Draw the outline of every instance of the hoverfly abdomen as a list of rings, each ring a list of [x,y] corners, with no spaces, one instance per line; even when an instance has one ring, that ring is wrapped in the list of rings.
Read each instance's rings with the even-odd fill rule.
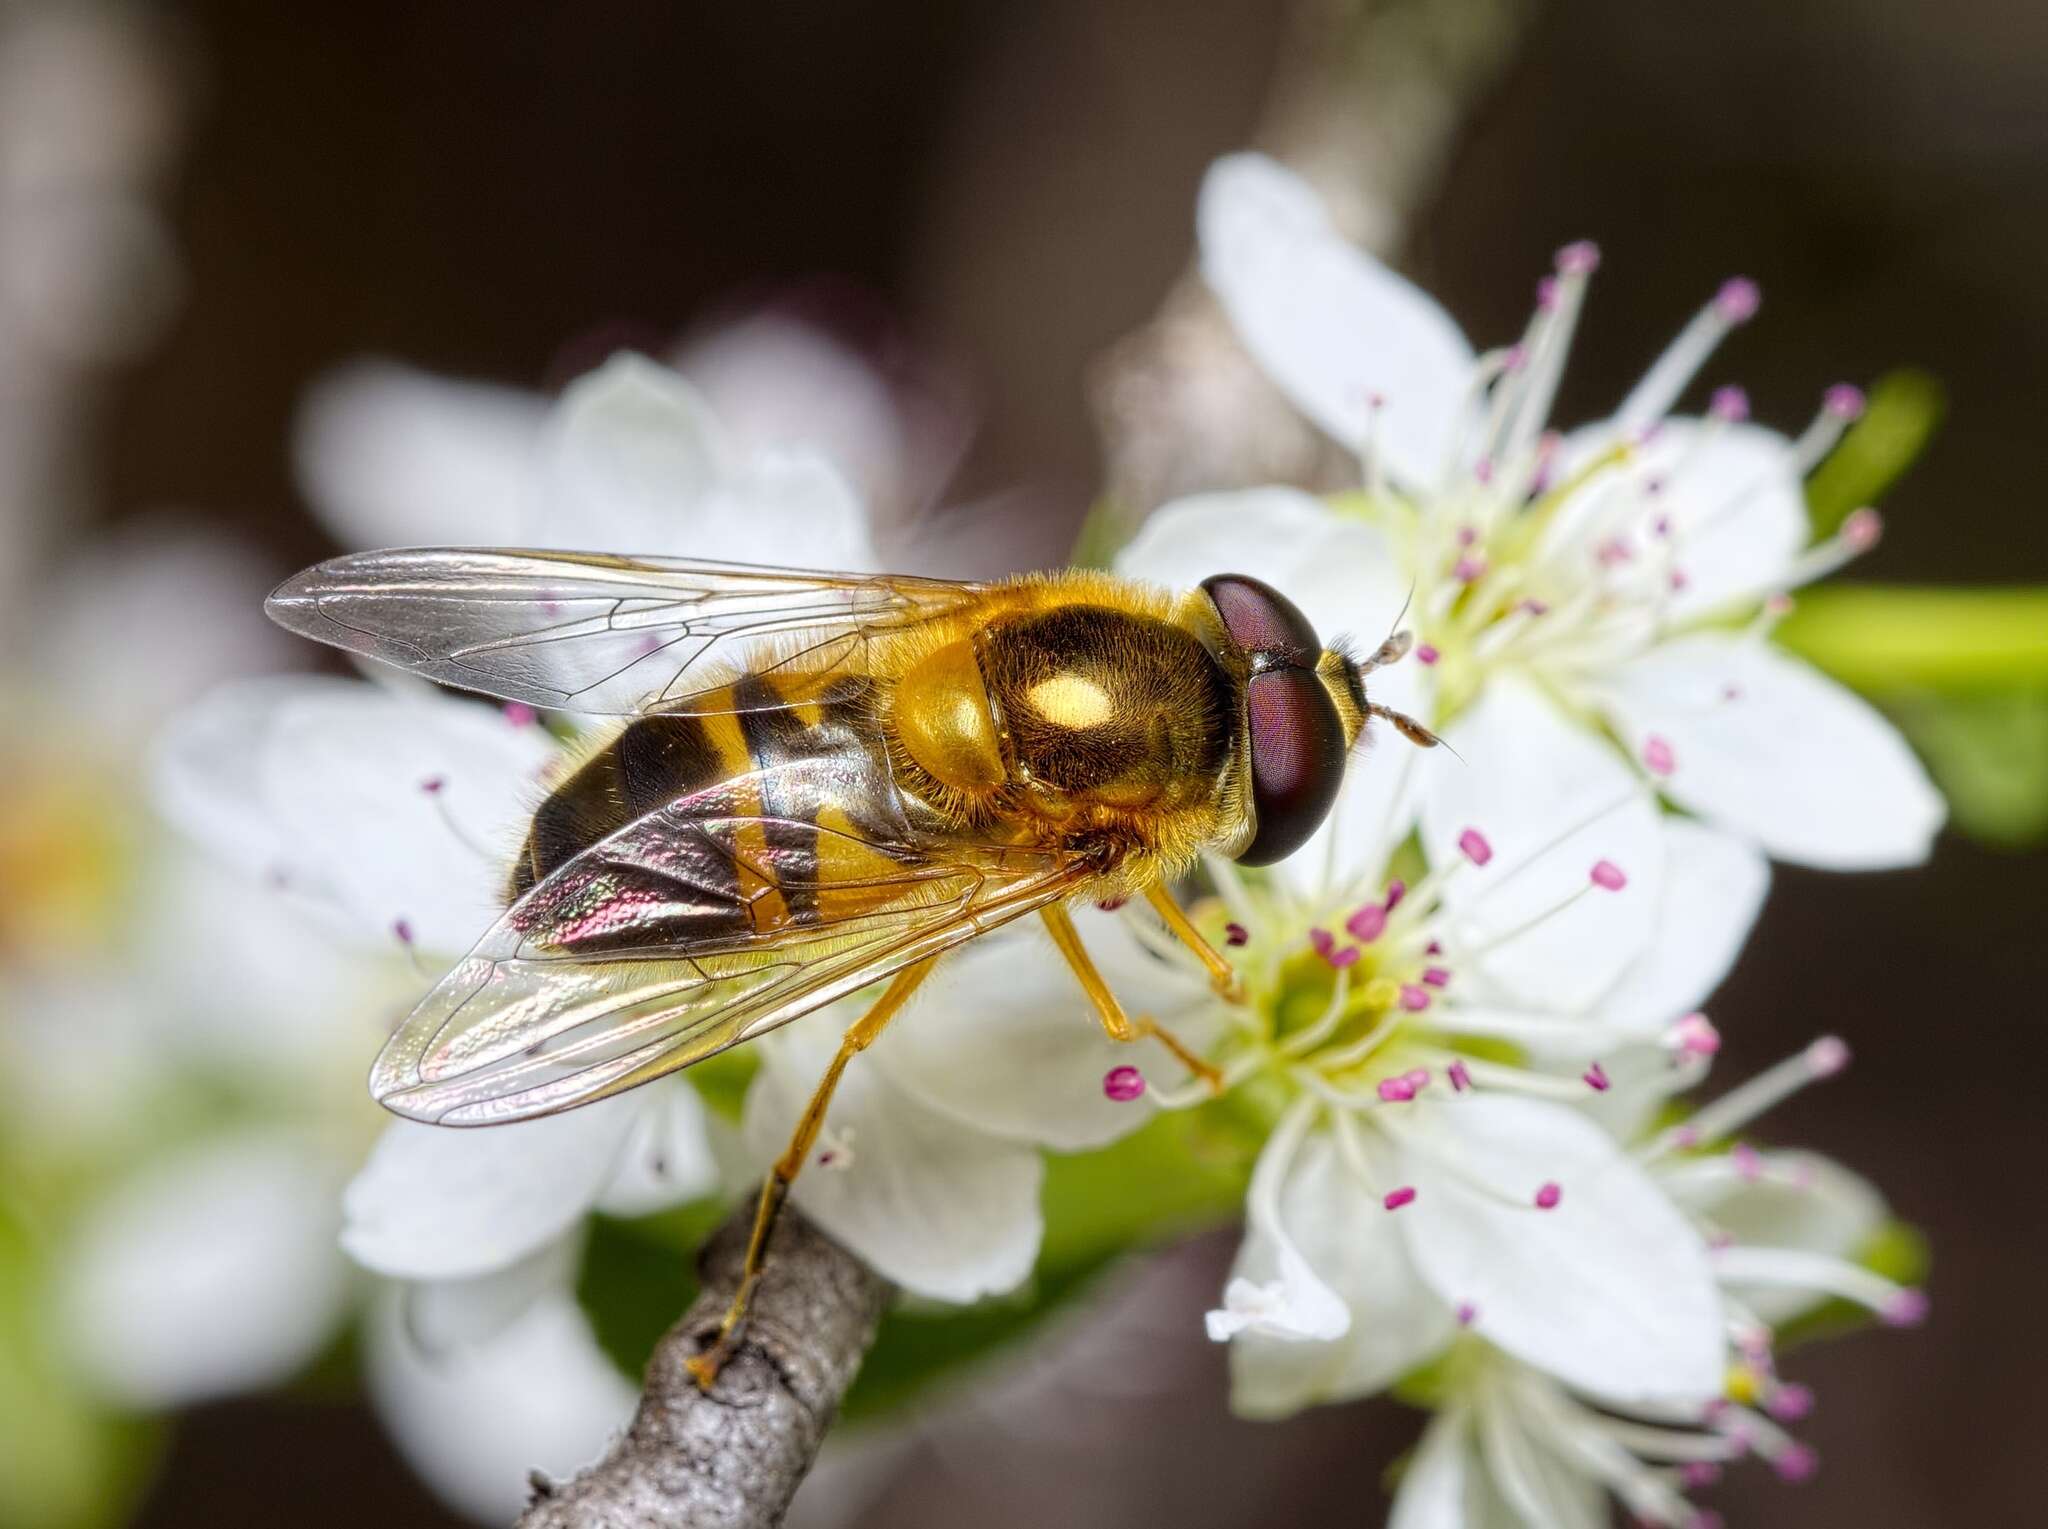
[[[717,805],[743,828],[679,879],[669,866],[658,869],[671,894],[649,916],[680,940],[752,935],[815,920],[821,893],[821,838],[828,838],[834,803],[830,783],[850,777],[885,784],[880,798],[893,804],[886,757],[872,725],[872,682],[861,676],[772,675],[753,673],[695,699],[688,713],[659,713],[637,719],[612,737],[552,792],[539,809],[510,881],[514,901],[569,861],[613,833],[673,804],[692,803],[699,816]],[[673,895],[696,882],[702,899]]]
[[[672,799],[709,786],[721,779],[728,763],[703,719],[693,716],[654,715],[634,720],[555,787],[537,809],[526,842],[511,871],[510,894],[515,901],[562,864],[619,828]]]

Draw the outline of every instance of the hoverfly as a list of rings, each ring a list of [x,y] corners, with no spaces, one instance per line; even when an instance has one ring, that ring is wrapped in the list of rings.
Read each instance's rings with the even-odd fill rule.
[[[814,1144],[843,1068],[874,1040],[947,950],[1026,914],[1041,917],[1112,1039],[1155,1038],[1213,1085],[1213,1070],[1160,1025],[1127,1016],[1087,955],[1067,905],[1145,897],[1230,996],[1235,975],[1167,890],[1207,850],[1256,866],[1281,859],[1310,837],[1334,804],[1349,751],[1375,716],[1423,746],[1438,741],[1416,721],[1369,699],[1364,679],[1409,649],[1402,631],[1362,661],[1323,644],[1298,607],[1259,579],[1225,573],[1181,594],[1087,570],[969,583],[671,559],[514,550],[420,549],[360,553],[320,564],[281,585],[266,608],[285,628],[455,687],[557,711],[627,718],[540,803],[508,877],[506,912],[400,1026],[373,1065],[371,1091],[389,1109],[421,1121],[478,1126],[547,1114],[610,1096],[711,1056],[887,977],[890,985],[850,1030],[763,1187],[744,1275],[719,1336],[694,1367],[708,1387],[742,1318],[776,1214]]]

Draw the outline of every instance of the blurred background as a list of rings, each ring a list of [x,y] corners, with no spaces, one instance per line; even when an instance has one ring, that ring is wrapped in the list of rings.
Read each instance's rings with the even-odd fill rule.
[[[54,1129],[105,1153],[130,1129],[110,1080],[150,1065],[145,1023],[100,989],[141,818],[135,764],[151,725],[211,679],[314,661],[270,636],[255,613],[270,581],[333,550],[307,489],[351,450],[346,409],[305,411],[377,358],[519,391],[475,394],[482,415],[506,423],[620,345],[681,356],[743,398],[760,357],[799,332],[817,367],[854,366],[872,411],[838,421],[856,468],[921,570],[973,576],[1062,561],[1107,478],[1140,507],[1174,468],[1117,450],[1117,345],[1149,322],[1188,266],[1194,191],[1210,158],[1251,141],[1315,142],[1281,105],[1301,76],[1302,7],[1271,0],[977,0],[733,6],[650,0],[513,9],[472,0],[287,7],[211,1],[128,7],[17,1],[0,10],[0,619],[10,720],[0,830],[0,938],[9,1050],[39,1058],[9,1082],[0,1139]],[[1451,7],[1486,39],[1433,119],[1403,118],[1429,140],[1364,231],[1482,338],[1516,333],[1555,246],[1592,236],[1606,257],[1560,405],[1568,420],[1605,413],[1700,297],[1732,271],[1762,282],[1764,311],[1722,356],[1764,417],[1797,429],[1824,383],[1908,369],[1939,430],[1886,499],[1887,539],[1852,577],[1962,586],[2048,582],[2040,422],[2048,388],[2048,11],[2028,0],[1472,4]],[[1975,784],[1927,869],[1849,878],[1779,868],[1768,913],[1718,1008],[1737,1077],[1824,1029],[1849,1038],[1860,1065],[1774,1118],[1773,1131],[1855,1164],[1931,1239],[1933,1320],[1913,1333],[1856,1336],[1800,1355],[1823,1404],[1807,1431],[1827,1465],[1802,1487],[1740,1473],[1713,1500],[1733,1523],[1927,1526],[2038,1518],[2033,1440],[2048,1434],[2041,1300],[2048,1234],[2026,1188],[2043,1148],[2048,689],[1962,696],[1913,734],[1949,784]],[[1224,1232],[1118,1272],[1028,1357],[935,1401],[927,1421],[847,1448],[798,1501],[814,1522],[905,1525],[1378,1523],[1381,1468],[1413,1437],[1414,1416],[1386,1400],[1259,1426],[1227,1416],[1221,1355],[1198,1337],[1235,1240]],[[0,1422],[70,1474],[15,1501],[23,1524],[460,1523],[418,1484],[357,1396],[346,1339],[286,1385],[190,1407],[165,1431],[126,1421],[154,1401],[146,1387],[109,1401],[23,1357],[47,1335],[0,1326]],[[309,1302],[335,1304],[331,1272],[308,1265]],[[245,979],[191,970],[194,990]],[[488,489],[452,465],[450,492]]]

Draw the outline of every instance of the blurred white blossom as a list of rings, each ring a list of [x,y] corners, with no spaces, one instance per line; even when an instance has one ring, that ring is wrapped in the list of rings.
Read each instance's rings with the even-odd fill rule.
[[[158,518],[88,545],[56,570],[22,615],[29,636],[0,677],[13,729],[0,747],[10,788],[0,806],[0,1111],[8,1213],[29,1213],[47,1241],[50,1305],[34,1319],[81,1382],[105,1404],[166,1407],[287,1378],[333,1338],[352,1275],[335,1245],[337,1192],[364,1140],[359,1053],[375,1036],[376,983],[348,970],[294,911],[205,861],[143,809],[144,740],[203,689],[240,670],[287,663],[293,654],[255,614],[269,574],[236,545]],[[233,982],[222,982],[221,947],[234,947]]]
[[[813,522],[810,530],[856,530],[859,536],[805,548],[800,563],[819,568],[866,566],[871,517],[889,525],[930,511],[964,450],[972,425],[965,399],[899,341],[861,349],[810,318],[801,305],[773,305],[703,326],[677,345],[668,362],[691,386],[689,401],[667,400],[661,407],[698,414],[660,451],[707,451],[753,466],[761,481],[735,483],[727,503],[699,502],[683,547],[676,528],[649,522],[617,498],[563,515],[565,467],[550,433],[562,427],[547,398],[537,393],[481,382],[441,378],[389,360],[366,359],[338,368],[311,388],[299,412],[292,446],[299,483],[318,517],[342,545],[367,548],[412,545],[555,545],[573,531],[575,547],[624,553],[667,552],[759,562],[776,560],[751,534],[744,507],[776,493],[772,475],[789,463],[827,464],[867,511]],[[672,456],[656,497],[687,492],[691,466]]]
[[[721,1190],[716,1123],[685,1074],[558,1117],[473,1131],[392,1122],[343,1198],[342,1244],[364,1267],[404,1283],[372,1328],[374,1392],[428,1478],[471,1509],[500,1500],[511,1444],[449,1414],[470,1385],[520,1385],[538,1408],[554,1383],[536,1355],[564,1368],[550,1420],[574,1397],[610,1410],[561,1434],[593,1439],[624,1423],[631,1391],[587,1380],[604,1361],[570,1293],[588,1214],[640,1215]],[[382,672],[365,679],[266,679],[222,688],[180,718],[160,748],[155,792],[165,811],[246,878],[318,919],[339,948],[380,969],[410,962],[420,988],[491,926],[532,805],[577,755],[524,707],[492,708]],[[380,539],[447,540],[874,567],[865,512],[838,472],[818,458],[778,446],[753,449],[727,431],[691,384],[645,358],[622,356],[573,385],[528,439],[502,397],[477,396],[468,412],[505,454],[442,459],[432,482],[498,486],[494,518],[469,499],[456,519],[406,535],[364,486],[410,451],[403,409],[377,415],[400,431],[401,447],[382,453],[357,416],[344,433],[371,475],[330,478],[329,524]],[[1061,1105],[1042,1114],[1018,1105],[985,1117],[952,1067],[944,1015],[901,1023],[847,1079],[833,1107],[824,1162],[800,1179],[795,1197],[819,1222],[908,1291],[959,1301],[1015,1286],[1030,1270],[1039,1236],[1039,1146],[1093,1146],[1143,1120],[1101,1100],[1099,1057],[1080,1062],[1033,1027],[999,1026],[980,1033],[975,1072],[1013,1097]],[[761,1064],[745,1108],[751,1173],[779,1148],[858,999],[752,1047]],[[389,377],[348,406],[391,402]],[[547,1453],[526,1464],[576,1465]]]

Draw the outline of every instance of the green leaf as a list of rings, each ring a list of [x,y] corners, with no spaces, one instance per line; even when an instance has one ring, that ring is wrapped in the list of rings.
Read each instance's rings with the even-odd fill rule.
[[[15,1529],[101,1529],[125,1521],[131,1514],[159,1450],[160,1431],[155,1424],[109,1413],[81,1390],[72,1368],[51,1337],[51,1274],[41,1239],[19,1207],[0,1199],[0,1523]]]
[[[1080,527],[1069,561],[1073,567],[1105,569],[1110,566],[1116,553],[1131,537],[1135,529],[1128,509],[1108,499],[1099,499],[1091,506]]]
[[[1039,1261],[1040,1272],[1082,1266],[1135,1247],[1151,1246],[1226,1222],[1239,1213],[1259,1137],[1227,1111],[1212,1107],[1199,1110],[1161,1112],[1144,1127],[1099,1152],[1049,1157],[1042,1202],[1046,1225]]]
[[[2048,686],[2039,689],[1942,696],[1930,694],[1890,698],[1885,705],[1922,754],[1951,806],[1956,825],[1976,838],[1999,844],[2026,846],[2048,840]]]
[[[1928,373],[1907,369],[1887,373],[1871,388],[1864,412],[1806,482],[1810,518],[1817,538],[1831,535],[1854,509],[1876,503],[1923,452],[1946,412],[1946,399],[1940,383]]]
[[[2048,587],[1944,587],[1841,584],[1809,589],[1773,634],[1780,643],[1863,693],[1877,697],[1914,691],[2008,690],[2016,686],[2048,686]]]
[[[597,1215],[591,1221],[577,1286],[577,1300],[591,1320],[599,1346],[628,1376],[640,1377],[660,1337],[673,1325],[697,1294],[696,1251],[728,1212],[727,1204],[714,1196],[650,1216],[626,1220]]]
[[[730,1123],[738,1124],[742,1118],[746,1093],[760,1065],[757,1047],[734,1047],[693,1064],[686,1075],[711,1112]]]

